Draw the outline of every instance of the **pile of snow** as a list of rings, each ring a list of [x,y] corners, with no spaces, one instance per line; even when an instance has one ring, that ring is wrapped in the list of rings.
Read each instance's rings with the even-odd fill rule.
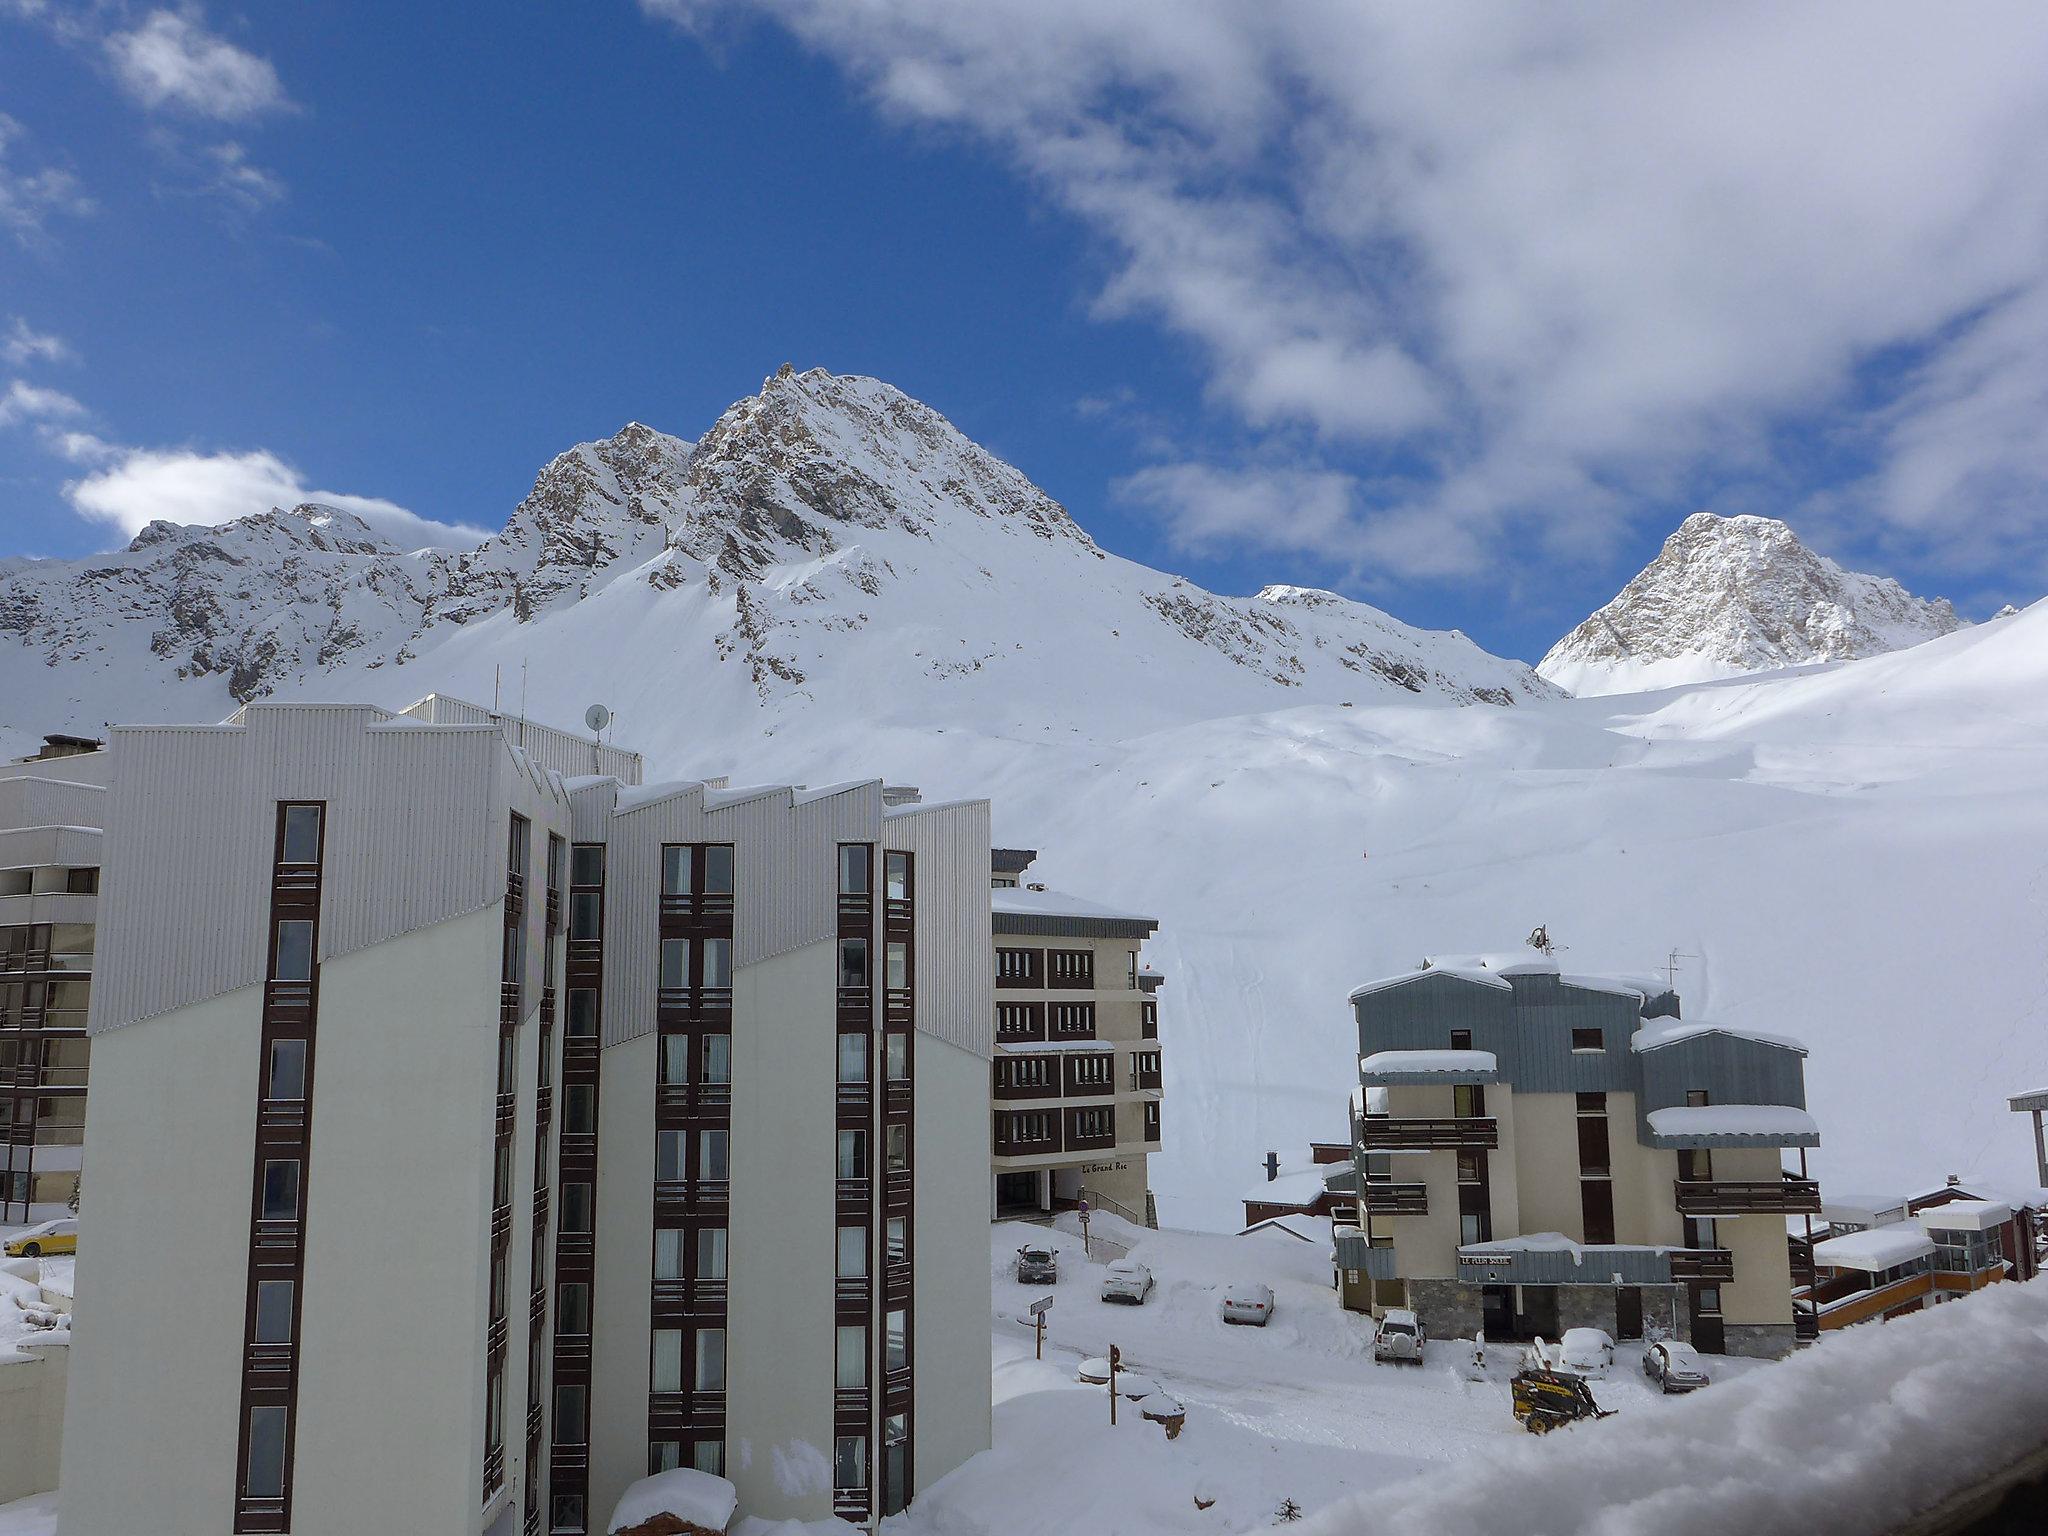
[[[1326,1508],[1298,1527],[1303,1536],[1495,1536],[1510,1527],[1521,1536],[1578,1536],[1646,1532],[1662,1536],[1807,1536],[1811,1532],[1885,1533],[2039,1450],[2048,1416],[2048,1284],[2009,1284],[1877,1326],[1842,1330],[1789,1360],[1684,1397],[1654,1402],[1534,1440],[1495,1446],[1490,1453]]]
[[[614,1533],[631,1529],[666,1513],[707,1531],[722,1532],[730,1525],[738,1502],[734,1484],[722,1477],[692,1468],[680,1467],[646,1477],[629,1485],[618,1501],[606,1531]]]

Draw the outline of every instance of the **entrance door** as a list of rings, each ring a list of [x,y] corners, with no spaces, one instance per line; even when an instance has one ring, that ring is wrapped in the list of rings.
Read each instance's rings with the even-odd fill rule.
[[[1556,1287],[1552,1286],[1523,1286],[1521,1290],[1524,1310],[1518,1321],[1517,1337],[1526,1338],[1541,1337],[1554,1343],[1561,1337]]]
[[[1694,1349],[1703,1354],[1725,1354],[1725,1337],[1719,1285],[1696,1283],[1690,1286],[1691,1342]]]
[[[1486,1286],[1483,1291],[1482,1306],[1482,1326],[1488,1340],[1506,1340],[1514,1337],[1514,1322],[1512,1288],[1505,1286]]]
[[[1623,1341],[1640,1340],[1643,1336],[1643,1307],[1642,1294],[1639,1287],[1625,1286],[1618,1289],[1616,1298],[1617,1338]]]

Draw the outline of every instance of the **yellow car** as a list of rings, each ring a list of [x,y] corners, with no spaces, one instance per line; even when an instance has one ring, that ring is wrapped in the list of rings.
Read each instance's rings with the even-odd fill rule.
[[[78,1223],[74,1217],[50,1221],[24,1230],[5,1243],[4,1252],[9,1257],[37,1257],[47,1255],[70,1255],[76,1252]]]

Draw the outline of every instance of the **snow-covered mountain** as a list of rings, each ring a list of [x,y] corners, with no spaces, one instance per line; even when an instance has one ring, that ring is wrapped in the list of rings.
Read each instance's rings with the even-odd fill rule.
[[[1683,521],[1656,557],[1610,601],[1560,640],[1538,664],[1539,674],[1576,694],[1612,694],[1728,678],[1792,665],[1869,657],[1952,632],[1963,624],[1946,599],[1919,600],[1891,579],[1851,572],[1806,548],[1785,523],[1769,518],[1697,512]]]
[[[1108,554],[1028,478],[965,438],[942,415],[877,380],[782,370],[692,444],[638,424],[554,458],[498,535],[470,553],[402,552],[344,511],[311,505],[205,529],[152,524],[125,551],[75,562],[11,562],[0,570],[0,645],[14,639],[5,700],[16,716],[87,728],[106,718],[222,713],[238,700],[278,693],[391,696],[445,686],[480,691],[500,663],[529,677],[578,676],[593,649],[612,667],[656,671],[720,726],[751,729],[818,708],[878,722],[1019,711],[1067,726],[1153,724],[1302,698],[1365,701],[1402,694],[1501,705],[1555,693],[1523,664],[1491,656],[1461,635],[1420,631],[1337,595],[1287,586],[1233,599]]]

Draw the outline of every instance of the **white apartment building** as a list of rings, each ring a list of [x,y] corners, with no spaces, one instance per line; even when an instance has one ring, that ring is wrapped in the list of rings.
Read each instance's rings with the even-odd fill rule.
[[[63,1536],[115,1531],[602,1531],[613,1500],[649,1468],[695,1463],[733,1478],[746,1513],[812,1518],[894,1507],[989,1441],[985,1247],[974,1198],[989,1039],[986,805],[888,805],[878,781],[821,791],[642,785],[638,756],[439,696],[396,716],[367,706],[251,705],[223,725],[120,728],[111,739],[105,906],[91,1025],[97,1071],[61,1500]]]
[[[1162,1075],[1157,996],[1163,978],[1144,964],[1140,946],[1157,931],[1157,921],[1045,888],[1024,879],[1037,853],[1023,849],[995,849],[992,854],[995,973],[991,1209],[996,1217],[1033,1214],[1071,1206],[1083,1198],[1140,1225],[1157,1225],[1149,1185],[1149,1155],[1162,1141]]]
[[[0,765],[0,1223],[25,1224],[66,1214],[78,1188],[84,1132],[89,1056],[87,1017],[92,986],[107,758],[95,740],[53,735],[35,756]]]

